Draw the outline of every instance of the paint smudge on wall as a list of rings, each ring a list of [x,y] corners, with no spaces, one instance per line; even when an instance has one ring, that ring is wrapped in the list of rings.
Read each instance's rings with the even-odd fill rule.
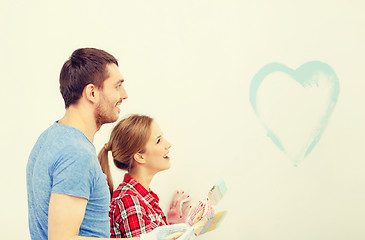
[[[297,165],[310,154],[319,141],[327,125],[337,101],[339,94],[339,81],[334,71],[328,64],[317,61],[312,61],[304,64],[295,70],[293,70],[280,63],[272,63],[265,66],[256,73],[251,82],[250,89],[250,102],[256,114],[265,128],[267,135],[280,150],[287,155],[296,167]]]

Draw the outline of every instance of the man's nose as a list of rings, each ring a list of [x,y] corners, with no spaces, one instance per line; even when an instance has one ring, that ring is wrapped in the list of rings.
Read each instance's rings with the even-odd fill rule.
[[[123,100],[128,98],[128,95],[124,87],[122,85],[121,90],[121,97]]]

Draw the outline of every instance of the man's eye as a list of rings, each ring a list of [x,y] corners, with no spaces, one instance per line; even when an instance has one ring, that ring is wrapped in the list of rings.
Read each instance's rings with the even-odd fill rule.
[[[156,143],[159,144],[161,140],[159,138]]]

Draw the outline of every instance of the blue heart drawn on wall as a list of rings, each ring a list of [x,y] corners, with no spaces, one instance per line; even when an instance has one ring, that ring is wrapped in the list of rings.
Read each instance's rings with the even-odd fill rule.
[[[295,70],[291,69],[280,63],[275,63],[267,64],[256,73],[251,82],[250,89],[250,102],[256,114],[262,123],[267,133],[267,135],[280,150],[287,155],[296,167],[311,152],[319,141],[327,125],[332,112],[336,104],[339,94],[339,81],[333,69],[328,64],[318,61],[312,61],[304,64]],[[289,149],[287,144],[291,140],[287,138],[285,143],[280,135],[281,129],[272,129],[269,125],[267,121],[263,118],[258,106],[258,93],[260,87],[265,80],[278,73],[281,73],[300,84],[304,90],[316,88],[325,88],[327,94],[322,94],[321,99],[325,103],[321,113],[316,116],[316,121],[311,128],[309,135],[305,137],[297,148]],[[296,123],[298,127],[303,126],[307,123],[304,121]],[[293,113],[287,112],[288,116]],[[311,114],[311,112],[307,112],[307,114]]]

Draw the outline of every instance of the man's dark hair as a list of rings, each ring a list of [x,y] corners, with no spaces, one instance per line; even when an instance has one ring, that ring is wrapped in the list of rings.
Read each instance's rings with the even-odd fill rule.
[[[118,67],[118,61],[110,54],[105,51],[99,49],[91,48],[81,48],[74,51],[71,56],[64,64],[61,70],[59,82],[60,82],[60,90],[65,103],[65,108],[67,108],[72,104],[76,103],[80,98],[82,94],[84,87],[89,84],[93,84],[97,87],[102,89],[104,80],[108,78],[108,72],[106,68],[106,64],[116,64]]]

